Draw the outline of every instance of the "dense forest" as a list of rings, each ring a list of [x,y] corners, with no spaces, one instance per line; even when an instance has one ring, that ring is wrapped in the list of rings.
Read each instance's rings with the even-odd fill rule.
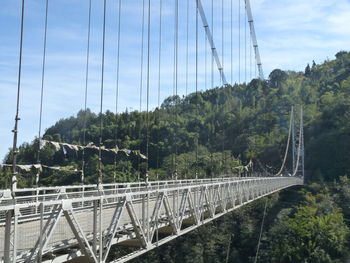
[[[136,111],[117,114],[108,111],[100,116],[88,111],[80,111],[76,116],[61,120],[45,131],[44,140],[69,143],[80,145],[91,143],[98,145],[100,138],[100,120],[103,124],[102,142],[106,148],[130,149],[148,155],[148,162],[136,156],[119,155],[116,160],[113,154],[104,151],[102,155],[104,182],[121,181],[133,181],[144,177],[148,166],[150,179],[168,179],[175,176],[179,178],[194,178],[196,173],[201,177],[210,177],[226,174],[238,176],[239,171],[235,168],[252,160],[255,172],[269,174],[277,171],[282,160],[288,133],[288,125],[291,106],[302,105],[304,113],[306,186],[290,188],[267,198],[267,212],[259,255],[258,262],[344,262],[350,253],[350,176],[350,58],[350,53],[343,51],[336,54],[336,59],[319,64],[313,62],[301,72],[284,71],[277,69],[270,73],[268,80],[255,79],[246,84],[235,84],[191,94],[185,97],[173,96],[166,99],[160,107],[149,113]],[[265,197],[169,243],[134,261],[142,262],[254,262],[265,201]],[[66,167],[60,171],[42,170],[39,185],[79,184],[83,158],[85,161],[84,172],[86,183],[97,183],[98,156],[96,150],[86,150],[84,159],[80,151],[69,150],[62,152],[50,147],[43,147],[38,154],[42,165]],[[39,143],[36,138],[33,142],[21,145],[18,157],[19,163],[27,164],[36,163]],[[20,174],[19,186],[34,185],[36,170]],[[3,168],[0,181],[1,187],[9,187],[10,170]],[[12,156],[10,151],[4,161],[10,164]],[[292,160],[288,159],[289,167]]]

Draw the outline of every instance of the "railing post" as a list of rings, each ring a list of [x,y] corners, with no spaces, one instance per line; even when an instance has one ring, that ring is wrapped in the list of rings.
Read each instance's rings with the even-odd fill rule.
[[[13,255],[12,262],[15,263],[17,262],[17,242],[18,224],[18,220],[19,212],[17,208],[15,207],[13,211],[14,224],[13,231]]]
[[[5,232],[4,249],[4,261],[5,263],[9,263],[10,261],[11,256],[10,255],[11,250],[10,247],[11,241],[11,237],[12,219],[14,210],[8,210],[6,214]]]
[[[141,225],[142,223],[142,228],[145,233],[146,227],[146,198],[145,194],[142,194],[142,221]]]
[[[147,246],[150,241],[151,243],[150,236],[150,229],[149,206],[149,201],[150,197],[149,192],[149,182],[148,171],[147,171],[145,176],[146,192],[147,190],[146,197],[146,229],[144,229],[144,233],[146,233],[146,237],[145,238],[147,241]]]
[[[96,256],[97,250],[97,201],[99,200],[94,200],[93,203],[93,252]]]
[[[41,233],[39,237],[39,244],[38,259],[38,263],[40,263],[42,262],[42,258],[43,238],[42,231],[43,233],[44,223],[44,203],[41,203],[39,207],[40,211],[40,233]]]
[[[100,211],[99,218],[99,258],[100,262],[103,262],[103,230],[102,226],[103,212],[103,196],[100,196],[99,205],[100,206],[99,213]]]
[[[7,211],[6,215],[5,228],[4,250],[4,262],[7,263],[13,262],[14,263],[17,261],[17,246],[18,220],[19,212],[16,206],[12,209]],[[12,218],[13,220],[13,228],[12,225]],[[11,244],[12,246],[12,251],[11,248]],[[11,255],[12,253],[12,257],[11,259]]]

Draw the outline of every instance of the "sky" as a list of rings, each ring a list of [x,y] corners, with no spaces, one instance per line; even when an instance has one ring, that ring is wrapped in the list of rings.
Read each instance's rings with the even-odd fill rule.
[[[347,49],[350,42],[350,0],[331,1],[327,0],[278,0],[251,0],[255,26],[265,77],[275,68],[300,71],[314,60],[317,64],[333,58],[338,51]],[[88,0],[49,0],[48,23],[42,123],[42,132],[60,119],[72,116],[84,107],[84,94],[86,78],[87,39],[88,19]],[[25,0],[24,36],[20,102],[18,144],[32,141],[39,133],[40,94],[41,89],[45,14],[45,0]],[[232,28],[231,24],[231,0],[219,0],[214,0],[214,21],[212,29],[216,46],[228,83],[248,81],[256,75],[249,37],[249,30],[244,11],[244,1],[232,0]],[[21,0],[2,0],[0,11],[0,160],[2,160],[12,144],[18,80],[18,73]],[[142,0],[122,0],[121,19],[119,87],[118,112],[139,110],[141,78],[142,17],[143,8]],[[195,27],[196,17],[194,0],[179,0],[178,60],[178,95],[184,95],[195,91],[196,69]],[[117,73],[118,0],[107,0],[103,110],[115,111]],[[99,111],[101,81],[103,0],[92,0],[91,33],[87,105],[94,113]],[[163,0],[160,79],[160,96],[161,100],[174,93],[174,34],[175,0]],[[159,0],[151,0],[149,108],[153,110],[158,104],[159,54]],[[215,65],[213,82],[211,78],[211,60],[210,49],[205,37],[203,25],[199,19],[198,68],[198,89],[203,90],[220,85],[220,78]],[[141,106],[142,111],[146,109],[147,23],[145,23],[144,55]],[[211,26],[211,0],[202,0],[208,21]],[[187,65],[187,24],[188,25],[188,63]],[[224,2],[224,15],[222,18],[222,1]],[[189,8],[189,18],[187,23],[187,4]],[[224,38],[222,38],[222,22],[224,26]],[[241,56],[239,60],[239,45]]]

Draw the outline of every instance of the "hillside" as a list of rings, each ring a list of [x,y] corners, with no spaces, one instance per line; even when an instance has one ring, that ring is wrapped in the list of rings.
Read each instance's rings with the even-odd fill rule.
[[[338,52],[335,60],[330,60],[318,65],[313,63],[302,72],[274,70],[266,81],[256,79],[247,84],[227,86],[191,94],[185,98],[169,97],[156,109],[149,114],[149,173],[151,179],[168,179],[176,170],[179,178],[193,178],[197,169],[200,177],[209,177],[224,173],[237,173],[234,167],[252,159],[258,169],[258,164],[267,164],[265,168],[272,172],[279,167],[284,151],[288,129],[289,113],[292,105],[304,105],[306,174],[309,186],[272,196],[269,202],[266,229],[264,233],[260,262],[341,262],[347,251],[346,244],[349,240],[350,212],[350,181],[346,176],[350,174],[350,52]],[[228,253],[229,262],[251,262],[254,256],[264,204],[261,200],[219,220],[171,243],[135,262],[225,262]],[[146,153],[147,117],[145,112],[126,112],[116,115],[108,110],[103,116],[103,143],[106,148],[114,148],[116,144],[121,148],[136,150]],[[76,116],[60,120],[45,132],[43,139],[83,145],[84,117],[87,121],[86,143],[92,142],[98,146],[100,116],[88,111],[80,111]],[[66,171],[42,171],[40,185],[80,183],[81,153],[71,152],[64,154],[48,147],[40,151],[41,162],[46,165],[72,167]],[[115,170],[117,181],[132,181],[145,174],[146,162],[134,157],[119,156],[115,168],[113,154],[103,153],[104,182],[112,182]],[[85,179],[87,183],[96,183],[98,155],[93,151],[86,151]],[[37,140],[21,146],[18,158],[20,164],[36,163]],[[19,185],[33,185],[34,173],[27,173],[20,178]],[[9,171],[4,169],[0,184],[8,187]],[[198,160],[195,159],[198,142]],[[5,162],[11,162],[10,153]]]

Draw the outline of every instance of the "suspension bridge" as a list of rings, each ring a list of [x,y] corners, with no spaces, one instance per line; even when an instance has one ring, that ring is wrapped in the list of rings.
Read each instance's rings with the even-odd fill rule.
[[[75,145],[64,142],[45,141],[42,137],[42,121],[44,94],[47,32],[50,0],[46,0],[45,14],[44,45],[43,55],[37,164],[17,164],[18,149],[17,141],[20,106],[21,76],[24,22],[25,16],[25,0],[22,0],[22,6],[17,103],[15,121],[12,157],[12,163],[3,165],[12,169],[11,189],[0,190],[0,259],[4,262],[64,262],[72,260],[80,260],[88,262],[126,262],[255,200],[286,188],[304,184],[304,149],[303,110],[291,109],[288,137],[281,166],[277,173],[251,172],[249,176],[234,176],[230,174],[219,174],[209,179],[199,179],[196,172],[191,179],[179,179],[175,164],[171,180],[152,181],[148,179],[149,140],[150,134],[147,128],[145,156],[139,151],[115,148],[106,150],[103,139],[103,111],[106,23],[108,1],[103,0],[103,31],[102,42],[100,116],[100,140],[94,145],[86,145],[86,118],[84,125],[83,145]],[[211,2],[211,21],[208,20],[208,11],[201,0],[194,0],[195,28],[195,72],[196,94],[199,86],[199,57],[204,54],[199,51],[199,31],[203,30],[205,37],[205,46],[209,45],[211,61],[211,73],[213,83],[214,67],[219,76],[220,86],[228,85],[226,74],[224,46],[224,12],[229,13],[231,65],[227,67],[231,73],[231,85],[233,81],[232,21],[233,13],[232,0],[217,1],[220,6],[222,21],[221,58],[213,30],[213,0]],[[82,152],[81,185],[63,186],[40,186],[40,171],[43,166],[40,159],[40,151],[48,144],[59,149],[66,147]],[[161,85],[160,77],[162,44],[163,20],[162,0],[139,0],[142,7],[142,29],[140,97],[140,112],[141,106],[142,87],[147,90],[146,117],[147,127],[149,127],[149,112],[151,44],[152,28],[151,22],[159,18],[158,64],[159,68],[158,91],[158,108]],[[146,173],[138,176],[139,182],[104,183],[103,151],[113,152],[116,156],[120,151],[128,155],[132,153],[147,161]],[[189,44],[189,1],[173,0],[174,20],[174,84],[173,95],[178,95],[179,47],[179,19],[187,20],[186,73],[186,92],[187,92]],[[241,37],[241,24],[245,25],[245,35],[248,22],[250,46],[254,53],[258,77],[264,80],[264,75],[255,30],[252,12],[249,0],[239,1],[239,33]],[[86,184],[84,180],[85,162],[84,156],[87,148],[94,148],[99,155],[97,180],[96,184]],[[121,20],[123,1],[118,0],[117,57],[116,115],[119,111],[118,106],[120,60],[120,40],[126,37],[121,35]],[[17,182],[21,167],[37,169],[35,187],[19,188]],[[89,0],[86,64],[85,111],[87,110],[87,93],[89,69],[90,41],[90,27],[93,1]],[[241,76],[241,42],[239,38],[239,80]],[[185,5],[184,17],[179,16],[179,5]],[[247,45],[249,41],[245,40],[245,69],[247,66]],[[292,154],[292,167],[287,167],[287,158]],[[159,8],[159,13],[152,9],[155,5]],[[243,9],[244,23],[240,18]],[[44,166],[50,170],[55,167]]]

